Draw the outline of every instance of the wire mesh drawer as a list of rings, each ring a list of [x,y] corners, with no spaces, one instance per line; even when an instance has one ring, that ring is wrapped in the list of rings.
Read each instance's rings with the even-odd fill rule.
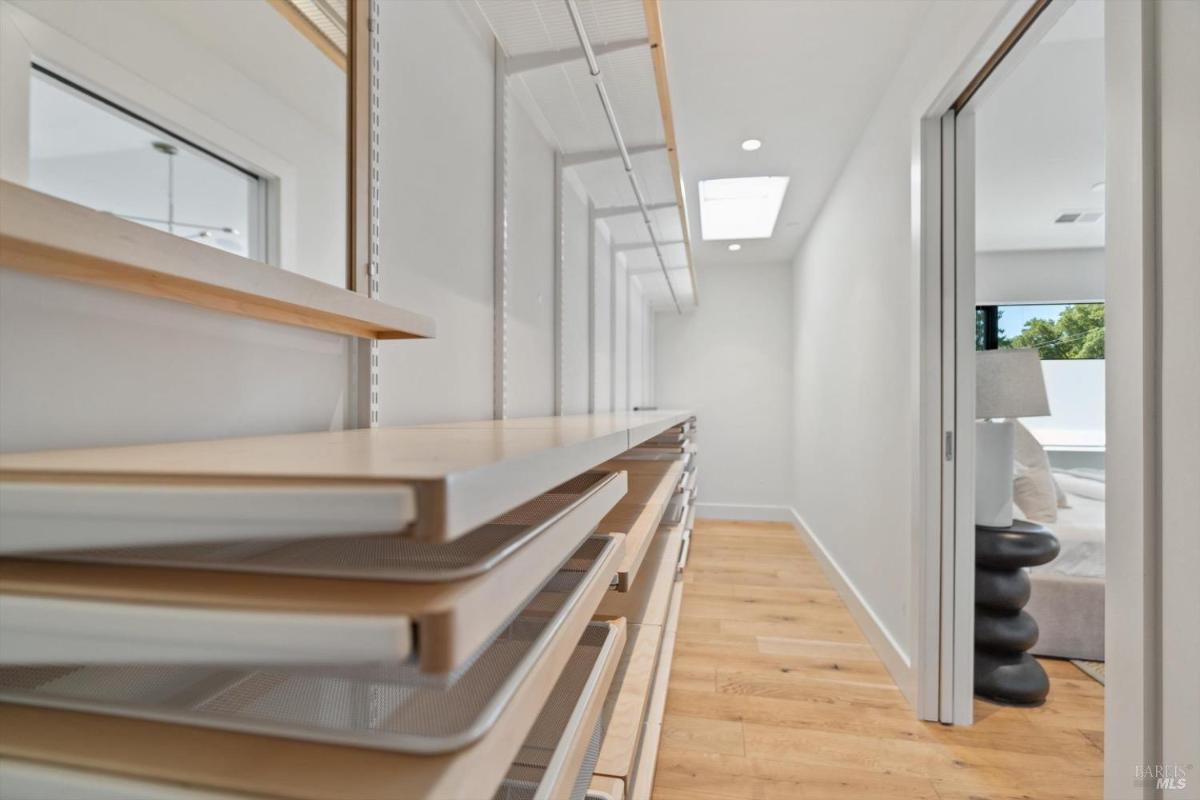
[[[449,544],[431,545],[395,537],[319,540],[281,544],[255,542],[78,554],[91,560],[31,559],[0,561],[0,632],[4,632],[0,664],[73,663],[323,663],[416,658],[423,672],[444,674],[460,667],[550,578],[625,493],[627,482],[624,473],[587,473],[506,515],[497,523]]]
[[[610,537],[595,537],[586,541],[557,578],[556,591],[542,592],[538,611],[519,615],[474,660],[445,684],[423,680],[415,666],[390,663],[301,667],[287,669],[140,665],[11,667],[0,668],[0,701],[93,712],[285,737],[418,753],[446,752],[466,746],[486,733],[529,671],[593,583],[609,580],[602,568],[616,541]]]
[[[625,624],[618,620],[614,623],[594,623],[588,627],[568,664],[493,800],[558,800],[564,798],[583,800],[598,758],[602,735],[601,709],[625,641]]]

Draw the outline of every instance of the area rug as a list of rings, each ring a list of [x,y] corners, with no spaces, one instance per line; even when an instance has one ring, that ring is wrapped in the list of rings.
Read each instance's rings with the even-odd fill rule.
[[[1098,661],[1078,660],[1072,659],[1071,662],[1082,671],[1101,684],[1105,684],[1105,663]]]

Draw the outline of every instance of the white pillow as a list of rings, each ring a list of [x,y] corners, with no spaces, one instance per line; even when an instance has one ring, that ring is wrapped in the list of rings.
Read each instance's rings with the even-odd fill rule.
[[[1105,502],[1106,484],[1102,481],[1091,478],[1073,471],[1056,471],[1054,475],[1055,481],[1064,487],[1072,494],[1080,497]]]
[[[1051,523],[1057,521],[1057,510],[1060,505],[1060,490],[1053,478],[1048,459],[1042,446],[1020,422],[1015,422],[1014,481],[1014,502],[1028,521]],[[1063,494],[1062,498],[1063,508],[1066,501]]]

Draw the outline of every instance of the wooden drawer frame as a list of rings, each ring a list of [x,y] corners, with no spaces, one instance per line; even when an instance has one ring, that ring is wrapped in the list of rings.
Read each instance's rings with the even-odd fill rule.
[[[620,459],[601,465],[598,469],[621,469],[629,472],[630,492],[598,525],[600,532],[625,534],[627,540],[625,559],[618,570],[618,591],[627,592],[634,584],[655,532],[658,528],[683,471],[683,462],[667,461],[635,461]]]
[[[133,661],[158,658],[170,662],[194,660],[198,655],[188,632],[243,611],[255,623],[243,637],[243,646],[229,649],[224,660],[251,663],[277,658],[292,662],[416,657],[423,672],[447,673],[467,662],[503,623],[535,594],[538,585],[554,573],[625,493],[626,475],[612,472],[568,508],[544,524],[544,529],[489,571],[459,582],[415,583],[36,560],[0,559],[0,597],[13,600],[0,606],[7,630],[19,626],[36,638],[49,618],[74,618],[52,642],[33,641],[29,644],[47,648],[84,631],[106,631],[112,647],[91,654],[100,661]],[[298,637],[307,630],[309,639],[287,637],[280,649],[269,652],[252,637],[256,627],[269,638],[272,625],[290,624]],[[3,663],[31,663],[9,643]],[[140,632],[127,629],[140,619],[144,625]],[[190,619],[196,625],[179,628]],[[214,647],[210,639],[200,647]]]
[[[457,752],[435,756],[421,756],[231,732],[70,711],[0,704],[0,756],[33,761],[46,761],[223,791],[312,800],[377,800],[382,797],[410,797],[431,800],[457,800],[478,794],[479,786],[499,786],[605,591],[619,561],[622,542],[618,540],[573,612],[522,682],[494,726],[483,738]]]

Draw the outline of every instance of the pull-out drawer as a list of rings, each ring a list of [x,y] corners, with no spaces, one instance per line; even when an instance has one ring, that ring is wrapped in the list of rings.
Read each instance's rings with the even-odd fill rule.
[[[609,592],[601,602],[598,613],[607,617],[624,617],[632,624],[664,625],[668,612],[672,588],[675,583],[684,532],[681,526],[660,526],[652,540],[637,580],[628,593]]]
[[[50,482],[44,478],[37,480],[5,480],[0,483],[0,554],[10,555],[82,548],[166,545],[181,543],[238,541],[251,538],[265,541],[334,535],[352,537],[401,533],[417,520],[416,490],[411,486],[345,486],[333,484],[273,485],[210,482],[181,485],[159,482]]]
[[[570,618],[595,612],[620,545],[613,537],[597,537],[586,542],[543,591],[534,610],[517,615],[473,661],[447,682],[423,679],[416,667],[389,661],[278,667],[111,665],[16,666],[0,668],[0,701],[52,707],[347,745],[419,753],[449,752],[479,739],[490,729],[524,678]]]
[[[590,782],[599,748],[601,708],[625,642],[625,622],[620,620],[588,624],[496,794],[494,800],[583,800]],[[59,800],[68,796],[74,800],[229,800],[249,798],[246,794],[178,786],[180,785],[52,765],[0,760],[0,784],[15,798],[26,800]]]
[[[583,800],[594,769],[602,735],[600,715],[625,642],[626,623],[621,619],[610,622],[597,622],[589,626],[514,761],[504,782],[494,795],[495,800]]]
[[[450,673],[466,664],[571,556],[625,492],[625,474],[592,472],[580,476],[453,543],[435,544],[391,536],[132,548],[59,554],[55,560],[0,559],[0,625],[5,641],[0,653],[2,663],[310,663],[414,660],[421,672]]]
[[[595,773],[621,779],[627,783],[636,766],[639,745],[649,705],[650,695],[664,630],[662,625],[630,625],[627,644],[605,706],[606,729]]]
[[[648,800],[651,796],[661,735],[678,622],[682,598],[683,584],[676,584],[672,592],[670,611],[666,622],[660,654],[651,690],[649,705],[635,766],[628,782],[630,800]]]
[[[8,668],[1,671],[5,703],[0,706],[0,754],[7,758],[97,770],[145,780],[166,781],[213,791],[317,800],[377,800],[384,797],[457,799],[489,794],[500,785],[579,646],[620,555],[621,539],[597,537],[602,555],[563,598],[560,610],[546,618],[535,612],[523,613],[451,686],[425,685],[394,665],[237,671],[210,668],[134,667],[131,674],[114,667]],[[187,689],[173,680],[190,671]]]
[[[654,767],[660,735],[682,594],[683,584],[672,581],[669,586],[666,616],[661,625],[631,625],[629,641],[606,705],[607,728],[597,764],[595,780],[612,778],[620,780],[626,797],[647,797],[653,781]]]
[[[631,422],[615,417],[607,420],[581,419],[575,424],[531,428],[500,421],[487,428],[382,428],[119,447],[0,454],[0,553],[268,538],[289,538],[405,534],[428,541],[452,541],[561,483],[565,477],[579,474],[629,449]],[[637,424],[654,426],[672,421],[649,418]]]
[[[621,459],[602,464],[600,469],[625,469],[629,476],[629,492],[599,524],[599,531],[606,533],[622,533],[626,538],[626,556],[618,570],[618,591],[626,592],[632,587],[655,532],[663,518],[683,470],[681,462],[663,461],[628,461]]]

